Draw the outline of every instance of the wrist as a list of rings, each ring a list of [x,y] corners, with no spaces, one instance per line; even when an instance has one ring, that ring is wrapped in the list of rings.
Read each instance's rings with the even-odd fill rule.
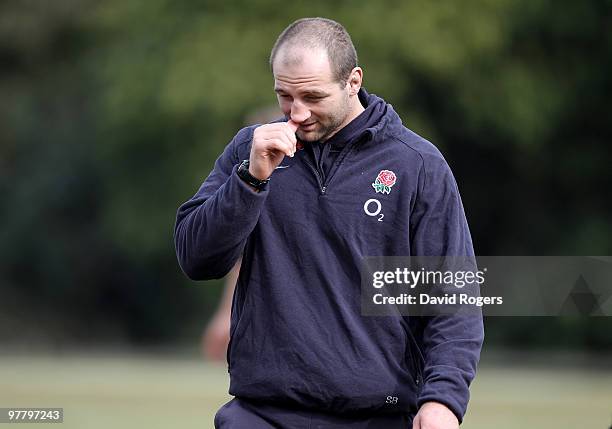
[[[249,160],[244,160],[239,166],[237,170],[237,174],[241,180],[247,184],[253,189],[258,192],[265,190],[269,182],[269,178],[264,179],[260,179],[253,175],[250,169],[250,164]]]
[[[418,409],[418,413],[434,414],[439,416],[443,415],[450,420],[457,421],[459,424],[462,420],[462,416],[457,415],[448,405],[442,402],[438,402],[437,400],[429,400],[421,403]]]
[[[250,160],[248,160],[248,171],[255,179],[263,181],[269,180],[269,176],[266,176],[266,174],[259,171],[254,167]]]

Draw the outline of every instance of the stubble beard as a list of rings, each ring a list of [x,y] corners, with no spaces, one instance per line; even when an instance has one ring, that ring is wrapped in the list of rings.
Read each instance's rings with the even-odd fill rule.
[[[304,132],[298,129],[297,133],[297,137],[302,141],[311,143],[316,142],[323,142],[327,140],[338,128],[342,124],[343,120],[339,120],[335,117],[329,119],[326,124],[322,124],[321,122],[317,122],[317,127],[314,131],[308,132]]]
[[[299,140],[310,143],[315,142],[324,142],[330,138],[334,134],[339,131],[341,126],[349,115],[350,109],[348,98],[343,108],[329,115],[325,123],[317,121],[318,128],[313,132],[305,133],[298,129],[296,134]]]

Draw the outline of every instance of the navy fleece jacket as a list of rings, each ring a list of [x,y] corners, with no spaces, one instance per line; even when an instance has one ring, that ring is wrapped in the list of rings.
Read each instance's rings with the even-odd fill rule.
[[[179,208],[175,228],[175,244],[180,266],[189,277],[196,280],[219,278],[226,274],[241,256],[242,265],[234,297],[228,357],[231,395],[250,399],[338,413],[415,413],[422,403],[433,400],[445,404],[462,420],[469,398],[468,387],[475,374],[484,335],[481,316],[389,317],[365,317],[360,314],[360,264],[365,256],[452,255],[473,256],[472,242],[456,183],[444,158],[432,144],[404,127],[391,106],[378,97],[360,91],[361,102],[382,112],[374,126],[371,121],[346,143],[324,176],[303,149],[292,158],[286,157],[275,171],[266,190],[257,194],[236,175],[237,165],[249,155],[254,126],[244,128],[234,137],[195,196]],[[388,193],[378,193],[372,185],[382,169],[394,172],[397,180]],[[379,216],[365,214],[364,202],[376,198],[382,207]]]

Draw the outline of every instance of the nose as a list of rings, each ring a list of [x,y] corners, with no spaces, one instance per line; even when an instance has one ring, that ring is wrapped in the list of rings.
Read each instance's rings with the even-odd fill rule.
[[[301,103],[294,101],[291,107],[291,120],[297,123],[301,123],[307,120],[311,115],[311,113],[309,109]]]

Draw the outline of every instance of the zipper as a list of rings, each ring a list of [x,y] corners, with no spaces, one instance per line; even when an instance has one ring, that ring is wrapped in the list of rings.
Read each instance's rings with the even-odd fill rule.
[[[344,147],[338,156],[335,163],[332,166],[327,177],[323,187],[323,191],[328,187],[330,182],[336,174],[342,164],[344,160],[352,150],[356,143],[354,143]]]
[[[425,361],[422,353],[409,325],[402,327],[407,336],[407,346],[410,350],[411,366],[414,370],[413,378],[415,385],[420,393],[423,386],[423,370],[425,365]]]
[[[325,195],[325,194],[327,187],[323,183],[322,179],[321,174],[317,168],[310,162],[309,156],[308,154],[304,154],[304,160],[311,170],[314,173],[318,183],[321,194],[321,195]]]
[[[308,154],[304,154],[304,160],[316,177],[321,195],[325,195],[328,187],[331,180],[335,175],[341,164],[351,151],[355,145],[354,143],[344,147],[335,162],[332,166],[330,170],[330,174],[326,178],[325,182],[323,182],[321,173],[311,162]]]

